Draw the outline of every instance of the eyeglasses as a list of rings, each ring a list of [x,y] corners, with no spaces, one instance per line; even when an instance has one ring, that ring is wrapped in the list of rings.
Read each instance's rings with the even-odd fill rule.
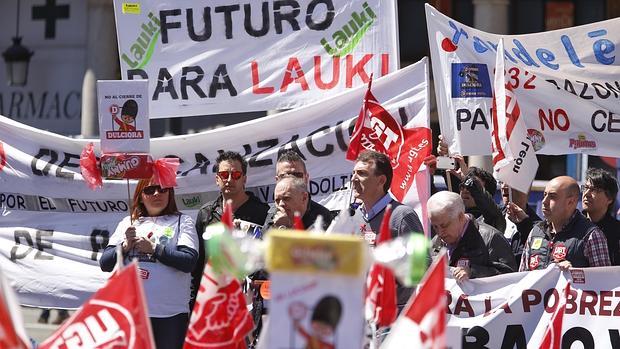
[[[221,171],[217,172],[217,174],[218,177],[223,180],[228,180],[230,176],[234,180],[239,180],[243,175],[244,174],[240,171]]]
[[[582,193],[584,193],[589,190],[590,191],[598,193],[603,191],[603,189],[594,186],[588,185],[581,185],[581,189]]]
[[[142,191],[145,195],[154,195],[156,191],[160,193],[160,194],[164,194],[168,192],[170,188],[162,188],[161,186],[157,185],[153,185],[145,187],[144,187]]]
[[[287,177],[291,177],[302,178],[306,175],[305,174],[304,172],[286,172],[281,174],[280,174],[277,176],[279,180],[280,179]]]

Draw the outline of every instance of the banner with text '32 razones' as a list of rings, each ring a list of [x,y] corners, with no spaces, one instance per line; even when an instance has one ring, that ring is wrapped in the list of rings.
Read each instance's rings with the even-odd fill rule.
[[[79,157],[85,144],[92,141],[99,155],[99,140],[72,139],[26,126],[0,116],[0,265],[15,288],[22,304],[50,307],[77,307],[105,282],[109,274],[99,271],[98,258],[118,223],[127,213],[127,183],[123,180],[105,180],[102,189],[93,191],[88,188],[79,172]],[[275,183],[275,163],[278,155],[286,149],[293,149],[303,157],[310,176],[309,191],[314,200],[333,210],[347,208],[350,200],[349,182],[353,164],[345,159],[348,142],[367,87],[362,85],[355,89],[343,92],[321,102],[240,124],[195,134],[151,139],[150,150],[153,158],[178,157],[181,163],[177,173],[176,201],[180,210],[195,217],[197,210],[208,201],[216,198],[219,191],[215,179],[215,159],[225,150],[238,151],[248,162],[246,187],[263,201],[272,202]],[[427,59],[373,81],[373,93],[385,109],[403,125],[426,123],[428,118]],[[404,202],[416,208],[419,204],[410,189]],[[131,191],[136,187],[132,180]],[[419,211],[420,218],[427,216]],[[126,169],[131,170],[129,161]]]
[[[114,0],[122,79],[149,79],[152,118],[230,113],[293,108],[323,99],[326,95],[347,90],[367,83],[372,72],[377,77],[395,71],[399,66],[398,43],[395,0],[335,0],[255,1],[215,0],[204,2],[189,0],[164,1],[158,0],[128,2]]]
[[[620,271],[620,267],[603,267],[575,269],[564,272],[554,265],[544,270],[505,274],[493,277],[470,280],[459,286],[454,279],[446,279],[448,327],[461,328],[463,348],[538,348],[559,304],[563,303],[566,283],[570,281],[570,289],[566,298],[561,331],[562,337],[562,348],[617,348],[620,344],[620,330],[618,324],[620,313],[620,281],[615,277]],[[447,338],[448,347],[456,338]]]
[[[520,35],[496,35],[474,29],[445,16],[427,4],[426,15],[441,130],[450,147],[450,154],[475,155],[491,155],[491,113],[495,59],[499,38],[505,39],[506,82],[517,97],[528,134],[538,154],[558,154],[581,153],[605,156],[620,156],[620,151],[617,145],[617,136],[620,131],[620,63],[617,58],[620,41],[620,18],[554,31]]]

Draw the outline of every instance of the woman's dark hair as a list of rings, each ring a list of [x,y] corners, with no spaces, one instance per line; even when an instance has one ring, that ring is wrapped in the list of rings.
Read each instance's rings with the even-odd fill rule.
[[[142,197],[141,195],[144,188],[151,184],[152,179],[141,179],[138,183],[134,192],[131,216],[132,219],[135,220],[141,217],[149,216],[148,212],[145,206],[142,201]],[[177,207],[175,199],[174,188],[170,187],[168,190],[169,195],[168,203],[160,215],[178,214],[180,213]]]

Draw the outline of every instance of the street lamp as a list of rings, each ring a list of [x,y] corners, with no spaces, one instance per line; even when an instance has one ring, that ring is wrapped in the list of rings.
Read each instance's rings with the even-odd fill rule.
[[[17,11],[16,34],[12,39],[13,45],[6,49],[2,54],[5,60],[7,77],[9,86],[25,86],[27,81],[29,60],[34,53],[20,43],[22,39],[19,35],[19,17],[20,1],[18,0],[17,3]]]

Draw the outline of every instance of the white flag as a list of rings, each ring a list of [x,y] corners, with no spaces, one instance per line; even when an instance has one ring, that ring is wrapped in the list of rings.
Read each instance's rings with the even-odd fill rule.
[[[16,297],[15,292],[0,269],[0,348],[13,349],[23,349],[30,348],[30,342],[26,334],[21,314],[21,310]]]
[[[497,50],[494,80],[493,133],[493,156],[494,174],[497,179],[504,182],[513,188],[524,193],[528,192],[537,171],[538,163],[532,143],[528,138],[526,125],[521,115],[518,102],[510,84],[506,84],[504,73],[505,69],[503,39],[500,39]]]

